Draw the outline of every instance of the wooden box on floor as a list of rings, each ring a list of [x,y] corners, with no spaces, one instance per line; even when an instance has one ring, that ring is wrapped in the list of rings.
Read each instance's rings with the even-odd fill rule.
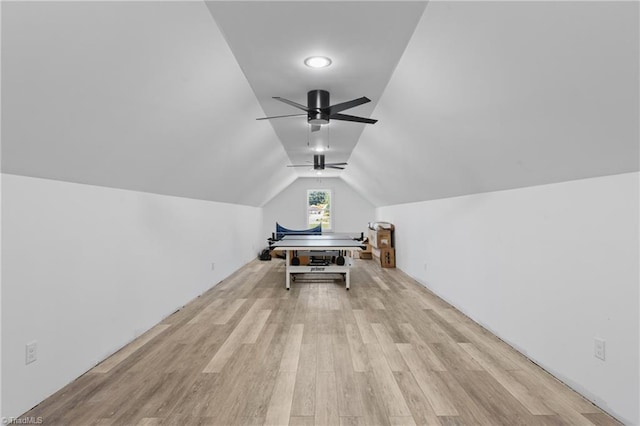
[[[382,249],[373,247],[372,252],[374,257],[379,259],[381,267],[386,268],[395,268],[395,248],[384,248]]]

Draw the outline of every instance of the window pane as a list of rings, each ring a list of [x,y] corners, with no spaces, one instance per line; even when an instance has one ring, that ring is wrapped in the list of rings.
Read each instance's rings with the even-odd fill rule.
[[[308,190],[307,195],[307,223],[310,228],[322,223],[323,230],[331,230],[331,192],[328,190]]]

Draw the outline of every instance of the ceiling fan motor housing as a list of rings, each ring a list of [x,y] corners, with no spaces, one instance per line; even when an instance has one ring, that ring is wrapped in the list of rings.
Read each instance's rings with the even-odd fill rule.
[[[310,111],[308,113],[308,122],[311,124],[329,124],[329,116],[330,96],[328,91],[324,90],[310,90],[307,95],[307,105]]]
[[[325,156],[322,154],[315,154],[314,157],[314,170],[324,170],[325,168]]]

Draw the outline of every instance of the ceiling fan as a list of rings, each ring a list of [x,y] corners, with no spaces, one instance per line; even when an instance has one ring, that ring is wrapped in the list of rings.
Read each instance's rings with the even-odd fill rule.
[[[343,114],[339,112],[370,102],[370,99],[363,97],[330,106],[330,95],[328,91],[324,90],[312,90],[307,93],[307,106],[279,97],[272,97],[275,99],[307,112],[304,114],[295,114],[258,118],[257,120],[307,115],[307,120],[311,125],[311,131],[316,131],[320,130],[320,125],[329,123],[330,119],[363,123],[370,124],[375,124],[378,120]]]
[[[313,170],[324,170],[326,166],[326,168],[330,168],[344,170],[344,166],[349,165],[346,163],[325,163],[325,154],[315,154],[313,164]],[[305,164],[303,165],[287,165],[287,167],[309,167],[311,164]]]

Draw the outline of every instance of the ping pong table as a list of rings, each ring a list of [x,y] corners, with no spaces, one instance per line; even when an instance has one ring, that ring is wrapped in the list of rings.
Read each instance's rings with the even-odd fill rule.
[[[286,235],[281,239],[272,243],[271,248],[275,250],[284,250],[286,254],[286,277],[285,281],[286,289],[290,290],[291,275],[304,273],[309,274],[323,273],[342,274],[345,280],[346,290],[350,289],[350,268],[352,264],[351,251],[360,250],[367,248],[361,242],[345,234],[322,234],[320,235]],[[305,255],[311,257],[330,257],[336,259],[335,263],[327,263],[300,265],[298,255]]]

